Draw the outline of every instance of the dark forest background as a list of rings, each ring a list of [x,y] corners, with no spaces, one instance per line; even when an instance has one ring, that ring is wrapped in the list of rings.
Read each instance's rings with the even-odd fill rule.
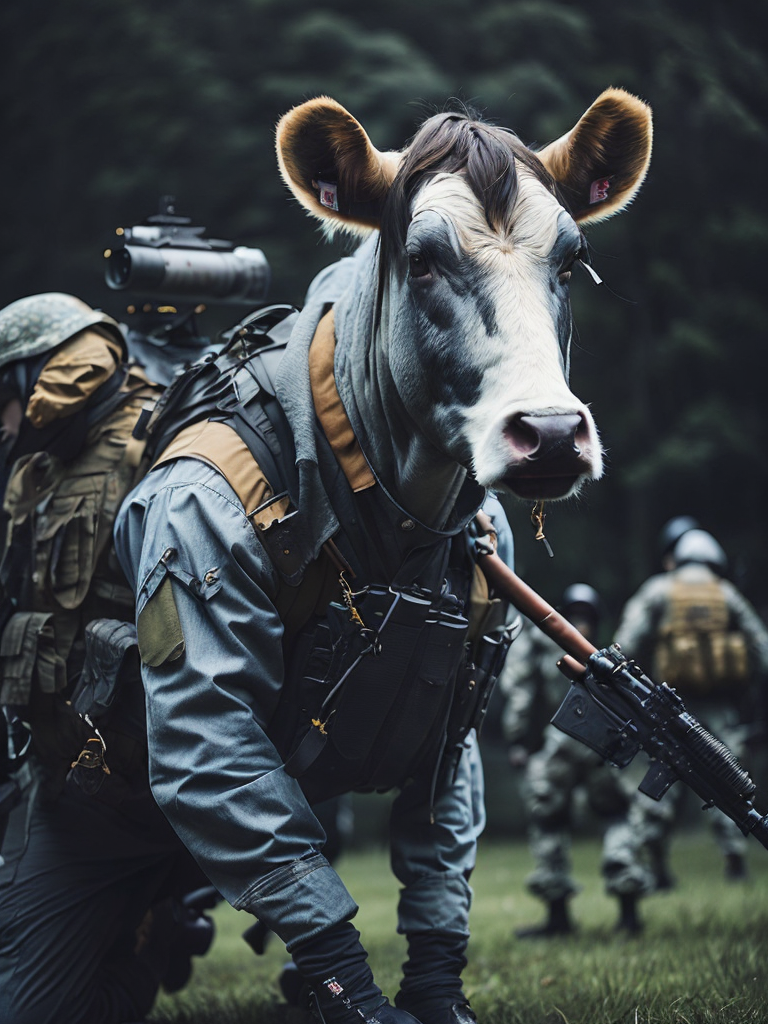
[[[351,109],[380,149],[401,148],[424,116],[453,96],[473,103],[491,120],[514,128],[527,143],[543,144],[567,131],[601,90],[620,85],[648,100],[655,112],[655,148],[649,178],[637,201],[622,216],[588,230],[595,266],[607,283],[599,289],[577,274],[572,289],[578,332],[572,383],[576,394],[591,403],[608,451],[607,476],[575,502],[548,506],[547,530],[555,559],[534,542],[526,506],[510,506],[520,571],[553,602],[572,580],[585,580],[604,592],[614,619],[624,600],[658,564],[657,531],[672,514],[691,513],[718,537],[731,558],[731,575],[760,609],[768,608],[765,498],[767,486],[765,278],[768,273],[766,183],[768,84],[768,6],[761,2],[583,0],[578,6],[546,0],[388,0],[387,4],[296,0],[228,0],[216,4],[176,0],[29,0],[1,5],[2,154],[0,306],[31,292],[63,289],[121,318],[127,297],[104,287],[102,254],[118,225],[136,224],[156,211],[160,194],[175,194],[178,209],[217,237],[264,249],[274,272],[270,300],[299,303],[314,272],[344,252],[344,242],[329,246],[279,182],[273,150],[274,123],[287,108],[313,95],[328,93]],[[238,320],[243,310],[211,311],[211,331]]]

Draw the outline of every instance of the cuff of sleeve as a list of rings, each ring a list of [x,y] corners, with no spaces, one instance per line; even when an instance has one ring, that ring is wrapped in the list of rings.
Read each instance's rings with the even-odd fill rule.
[[[278,935],[290,953],[295,945],[307,941],[331,926],[354,917],[358,907],[336,872],[322,854],[316,853],[274,870],[249,888],[233,905],[237,910],[247,910],[256,916],[260,922]]]

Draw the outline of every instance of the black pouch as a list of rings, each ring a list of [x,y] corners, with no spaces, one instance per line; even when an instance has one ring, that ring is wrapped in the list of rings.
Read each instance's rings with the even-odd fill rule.
[[[34,688],[45,694],[53,694],[63,689],[66,684],[66,668],[64,660],[56,651],[54,628],[52,614],[43,612],[16,612],[9,618],[0,640],[0,703],[13,706],[28,706],[31,700]]]
[[[462,743],[473,728],[480,732],[495,684],[503,666],[513,638],[509,630],[503,630],[496,633],[484,635],[476,645],[474,660],[469,663],[457,687],[448,725],[448,746]]]
[[[87,624],[85,632],[85,659],[81,675],[71,699],[72,705],[79,714],[90,716],[97,723],[108,714],[115,700],[120,684],[128,676],[140,678],[138,659],[138,644],[136,627],[131,623],[108,619],[98,619]]]
[[[88,624],[85,633],[85,660],[81,675],[72,696],[72,706],[90,728],[90,734],[79,755],[72,763],[67,781],[87,793],[114,805],[146,788],[146,729],[136,628],[133,624],[111,619],[99,619]]]
[[[352,636],[367,640],[361,650],[347,640],[344,660],[328,667],[324,700],[305,721],[286,765],[287,773],[299,779],[310,800],[350,790],[386,790],[403,785],[431,752],[437,756],[443,745],[445,725],[457,671],[464,660],[468,620],[452,608],[446,609],[428,593],[372,586],[358,596],[356,606],[367,628],[365,632],[351,625]],[[349,610],[331,605],[329,620],[338,630],[349,617]]]

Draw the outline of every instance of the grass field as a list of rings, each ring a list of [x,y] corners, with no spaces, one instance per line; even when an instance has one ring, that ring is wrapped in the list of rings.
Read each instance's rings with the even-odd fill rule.
[[[575,936],[556,940],[524,942],[515,938],[512,929],[541,920],[542,906],[526,894],[523,881],[532,864],[525,843],[484,843],[473,880],[472,937],[465,986],[481,1024],[736,1024],[768,1021],[768,852],[751,840],[749,854],[750,876],[746,882],[725,883],[720,857],[708,832],[682,835],[674,843],[672,865],[679,884],[673,891],[648,898],[642,907],[646,930],[638,938],[620,938],[612,931],[617,914],[616,902],[604,895],[598,875],[599,849],[596,840],[577,841],[574,850],[576,874],[584,889],[572,904],[580,928]],[[287,955],[277,939],[257,958],[239,937],[252,919],[224,905],[216,909],[217,937],[209,955],[196,962],[193,981],[176,996],[162,996],[151,1019],[161,1024],[300,1024],[281,1001],[276,980]],[[396,992],[405,941],[395,934],[396,884],[390,874],[384,849],[346,854],[338,868],[361,907],[356,923],[363,935],[377,981],[392,998]]]

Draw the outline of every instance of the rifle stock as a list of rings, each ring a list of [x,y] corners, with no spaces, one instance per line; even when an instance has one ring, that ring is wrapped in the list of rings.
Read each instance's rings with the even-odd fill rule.
[[[494,592],[505,598],[566,652],[558,665],[573,684],[552,720],[553,725],[595,750],[602,758],[618,767],[626,767],[641,748],[651,761],[639,790],[659,801],[676,780],[682,780],[704,800],[704,809],[716,806],[736,823],[745,835],[752,834],[768,849],[768,815],[761,815],[751,802],[757,787],[729,749],[690,714],[678,694],[665,683],[656,684],[615,645],[600,651],[569,622],[511,570],[498,555],[478,547],[481,568]]]

